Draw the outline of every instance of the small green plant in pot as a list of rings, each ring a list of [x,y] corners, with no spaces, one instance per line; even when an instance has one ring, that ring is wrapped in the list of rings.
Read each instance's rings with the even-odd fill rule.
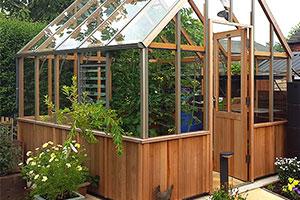
[[[88,173],[88,169],[84,165],[86,158],[85,149],[82,148],[81,145],[73,141],[69,143],[67,142],[64,146],[60,145],[54,145],[53,142],[49,141],[40,148],[38,148],[33,152],[29,151],[27,154],[28,158],[25,165],[22,169],[22,174],[28,183],[28,186],[30,190],[30,195],[37,200],[62,200],[67,199],[78,200],[85,199],[84,197],[76,192],[80,184],[84,183]]]

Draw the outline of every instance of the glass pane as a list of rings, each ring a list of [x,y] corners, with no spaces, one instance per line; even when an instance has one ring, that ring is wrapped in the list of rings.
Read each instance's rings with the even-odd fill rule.
[[[79,10],[90,0],[81,0],[77,2],[79,3],[75,3],[65,11],[58,17],[41,33],[42,35],[39,40],[28,49],[32,51],[35,50],[44,42],[51,36],[60,28]]]
[[[181,81],[181,133],[193,132],[203,130],[203,122],[204,100],[203,96],[204,92],[203,87],[203,58],[200,58],[200,56],[192,52],[182,52],[182,59],[181,74],[182,72]]]
[[[74,49],[80,45],[84,39],[88,37],[97,27],[105,21],[115,17],[120,13],[116,11],[121,4],[124,4],[124,1],[118,1],[108,1],[105,3],[100,7],[82,24],[78,27],[76,29],[69,37],[68,39],[61,44],[58,48],[58,50],[67,49]],[[133,1],[131,0],[126,0],[129,1]],[[110,23],[105,23],[108,24]]]
[[[170,10],[179,0],[152,0],[138,16],[126,27],[120,33],[116,35],[113,41],[109,43],[109,45],[126,44],[135,43],[143,41],[146,37],[166,16]]]
[[[219,70],[219,99],[218,104],[220,112],[221,111],[226,111],[227,109],[227,58],[225,52],[224,52],[220,49],[224,49],[224,51],[226,51],[228,39],[221,39],[223,40],[219,40],[220,45],[221,45],[219,49],[219,64],[218,62]]]
[[[80,14],[75,17],[65,26],[57,32],[49,42],[51,43],[47,44],[46,48],[46,49],[50,49],[57,48],[73,31],[86,19],[98,8],[99,4],[99,2],[97,1],[95,1],[92,3],[83,10],[80,11]],[[99,0],[101,1],[100,3],[104,1],[105,0]]]
[[[132,18],[136,16],[141,9],[150,1],[148,0],[138,0],[140,1],[127,0],[118,11],[113,14],[106,22],[98,28],[98,30],[93,33],[93,35],[86,40],[81,47],[86,48],[84,47],[99,46],[103,46],[110,41],[113,36],[125,26]]]
[[[141,119],[140,110],[140,60],[140,52],[135,49],[126,50],[118,51],[114,52],[111,69],[112,75],[112,98],[110,104],[112,109],[114,109],[122,119],[123,122],[122,127],[126,132],[132,133],[132,136],[140,137],[140,117]]]

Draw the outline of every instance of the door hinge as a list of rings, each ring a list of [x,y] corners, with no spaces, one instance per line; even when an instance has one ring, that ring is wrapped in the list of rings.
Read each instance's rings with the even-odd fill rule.
[[[246,97],[246,104],[248,108],[250,105],[250,97]]]
[[[246,163],[249,164],[251,160],[251,157],[248,153],[246,156]]]

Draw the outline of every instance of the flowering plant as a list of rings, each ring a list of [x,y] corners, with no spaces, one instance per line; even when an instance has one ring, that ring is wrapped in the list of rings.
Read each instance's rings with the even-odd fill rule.
[[[85,182],[87,175],[87,168],[83,166],[86,157],[85,150],[81,148],[80,144],[79,144],[74,141],[65,144],[64,146],[60,145],[54,145],[53,142],[49,141],[40,148],[36,148],[34,153],[30,151],[26,153],[28,158],[22,169],[22,174],[27,181],[28,185],[31,190],[31,196],[38,195],[46,199],[57,200],[66,199],[71,197],[75,194],[72,192],[77,190],[79,185]],[[24,165],[21,162],[20,165]]]
[[[297,157],[294,158],[276,158],[275,166],[279,176],[280,181],[285,184],[288,183],[290,177],[300,180],[300,161],[298,161]]]
[[[288,178],[288,184],[284,186],[282,190],[294,199],[299,199],[300,195],[300,187],[299,182],[300,184],[299,180],[297,180],[293,178]]]

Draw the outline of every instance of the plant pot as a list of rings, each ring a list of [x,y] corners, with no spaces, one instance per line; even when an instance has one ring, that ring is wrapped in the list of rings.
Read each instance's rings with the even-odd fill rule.
[[[86,182],[82,184],[79,186],[79,188],[77,192],[84,196],[86,196],[88,188],[91,184],[88,182]]]
[[[83,200],[86,198],[84,196],[76,192],[72,192],[77,195],[79,196],[71,198],[65,199],[68,200]],[[35,198],[33,199],[38,200],[46,200],[44,198],[38,195],[37,195],[33,197]]]
[[[0,177],[0,199],[2,200],[7,199],[20,200],[24,200],[26,195],[25,186],[26,188],[26,182],[22,177],[20,173],[16,173],[18,174],[7,175],[7,176]]]

